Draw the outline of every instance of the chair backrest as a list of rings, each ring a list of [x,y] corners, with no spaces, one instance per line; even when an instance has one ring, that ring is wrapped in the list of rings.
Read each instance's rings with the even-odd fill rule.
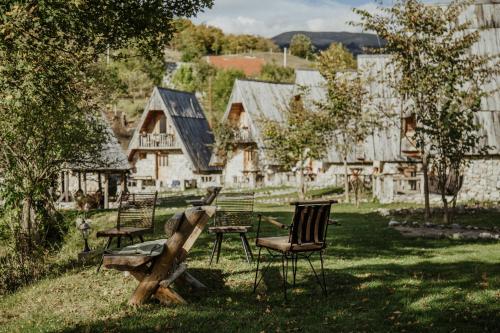
[[[254,192],[236,192],[232,193],[222,193],[217,196],[216,203],[216,212],[214,222],[215,226],[248,226],[253,224]]]
[[[154,218],[157,201],[157,192],[152,193],[123,193],[120,197],[120,201],[117,222],[117,229],[124,227],[132,227],[154,229]]]
[[[296,202],[291,204],[295,206],[295,212],[290,230],[290,243],[295,244],[312,243],[325,245],[326,236],[329,218],[330,217],[331,205],[336,201],[310,201],[308,202]]]

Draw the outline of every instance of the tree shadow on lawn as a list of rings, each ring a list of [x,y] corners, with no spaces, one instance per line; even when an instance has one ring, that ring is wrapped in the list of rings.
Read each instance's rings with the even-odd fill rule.
[[[224,281],[228,277],[220,270],[193,270],[193,275],[200,277],[211,289],[198,294],[183,292],[189,304],[184,306],[164,307],[154,302],[138,309],[125,310],[119,315],[101,319],[58,330],[60,332],[135,332],[164,331],[187,332],[234,332],[277,331],[297,331],[311,332],[315,331],[424,332],[498,332],[499,306],[493,295],[474,296],[489,292],[494,293],[500,286],[500,265],[465,261],[448,264],[424,262],[413,265],[384,264],[380,265],[366,265],[343,269],[326,269],[326,275],[329,292],[328,297],[323,297],[312,273],[304,264],[300,264],[296,288],[288,293],[289,301],[284,303],[281,281],[281,267],[277,265],[272,267],[256,295],[252,293],[251,283],[229,287]],[[491,278],[485,283],[485,274]]]

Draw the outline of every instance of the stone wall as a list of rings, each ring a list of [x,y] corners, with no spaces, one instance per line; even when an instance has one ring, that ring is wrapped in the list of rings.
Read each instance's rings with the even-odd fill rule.
[[[461,190],[459,194],[459,201],[478,201],[482,202],[489,201],[500,201],[500,157],[492,157],[490,158],[476,159],[472,160],[470,164],[465,171],[464,176],[464,182]]]
[[[174,181],[180,182],[180,188],[184,188],[184,180],[196,180],[198,188],[203,188],[220,184],[221,178],[219,174],[205,175],[196,174],[189,159],[183,153],[169,153],[167,159],[167,165],[159,165],[158,174],[158,179],[156,179],[156,152],[147,152],[145,158],[140,158],[138,153],[135,154],[133,161],[134,168],[130,178],[136,182],[136,186],[129,189],[133,192],[136,192],[145,190],[150,191],[157,190],[159,191],[171,188]],[[147,179],[155,181],[152,184]]]

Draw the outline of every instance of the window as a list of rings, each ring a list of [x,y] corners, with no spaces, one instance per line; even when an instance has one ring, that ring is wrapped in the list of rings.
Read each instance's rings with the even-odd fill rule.
[[[139,159],[142,160],[147,158],[147,154],[145,153],[139,153]]]
[[[159,166],[164,167],[168,166],[168,154],[163,154],[159,155]]]
[[[162,135],[163,134],[167,133],[167,125],[166,118],[164,114],[163,113],[160,117],[159,124],[159,131]]]
[[[206,183],[208,182],[212,182],[213,180],[212,176],[202,176],[201,178],[202,182]]]
[[[135,180],[131,180],[133,179],[129,180],[127,186],[130,187],[137,187],[137,181]]]
[[[404,134],[407,135],[411,135],[415,132],[417,124],[416,123],[416,118],[415,114],[412,114],[411,116],[403,118],[403,124]]]
[[[156,185],[156,184],[155,180],[151,179],[145,179],[147,180],[143,180],[142,185],[146,187],[151,187]]]

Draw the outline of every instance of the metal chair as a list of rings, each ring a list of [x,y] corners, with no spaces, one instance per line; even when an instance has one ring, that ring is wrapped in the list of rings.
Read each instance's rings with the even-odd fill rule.
[[[144,242],[143,235],[154,232],[154,218],[157,201],[157,192],[152,193],[139,193],[135,194],[123,193],[120,197],[116,227],[102,231],[97,232],[96,237],[107,237],[108,241],[105,247],[105,251],[110,248],[113,238],[117,238],[117,247],[120,248],[122,238],[128,238],[133,244],[134,237],[138,237],[141,242]],[[102,264],[102,258],[97,269],[98,273]]]
[[[254,208],[254,192],[242,193],[223,193],[218,196],[216,202],[216,211],[213,226],[208,229],[209,233],[214,233],[216,237],[210,260],[211,265],[215,254],[217,251],[216,263],[218,263],[224,234],[238,233],[240,237],[247,261],[251,263],[253,256],[247,239],[246,234],[252,227],[254,216],[253,208]]]
[[[323,264],[323,254],[327,244],[326,239],[328,226],[331,222],[330,217],[331,205],[337,201],[331,200],[329,201],[319,201],[297,202],[292,203],[295,207],[295,212],[290,226],[286,226],[272,218],[266,217],[259,215],[259,220],[256,239],[256,245],[259,249],[253,292],[255,292],[272,261],[263,269],[261,278],[258,279],[261,252],[264,247],[267,250],[272,258],[281,258],[283,279],[283,288],[285,299],[287,299],[288,267],[289,260],[291,260],[294,287],[296,282],[297,262],[299,257],[304,258],[308,261],[319,285],[326,297],[327,290]],[[265,220],[278,227],[289,231],[287,236],[275,237],[260,237],[261,220]],[[310,258],[314,253],[318,253],[321,261],[321,280],[311,262]]]

